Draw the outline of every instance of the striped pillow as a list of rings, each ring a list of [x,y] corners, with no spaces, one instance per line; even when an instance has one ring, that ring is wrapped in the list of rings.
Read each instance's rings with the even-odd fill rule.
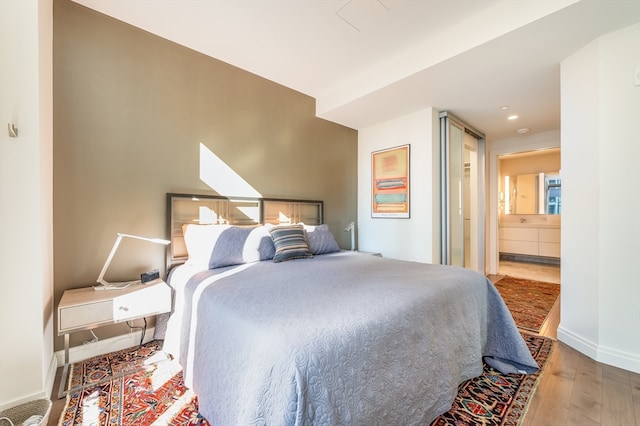
[[[280,225],[269,229],[275,248],[275,254],[273,258],[273,262],[280,262],[294,259],[307,258],[313,257],[310,251],[305,237],[303,225]]]

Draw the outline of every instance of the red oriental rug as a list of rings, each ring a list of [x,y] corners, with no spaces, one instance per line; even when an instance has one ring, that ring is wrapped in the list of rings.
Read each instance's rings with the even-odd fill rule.
[[[70,390],[58,424],[62,426],[106,425],[113,426],[136,425],[150,425],[154,423],[158,425],[208,425],[208,423],[198,412],[197,399],[191,390],[187,389],[184,384],[181,368],[177,361],[166,358],[161,350],[163,341],[152,341],[144,345],[122,350],[95,357],[73,364],[70,369],[68,384]]]
[[[71,369],[69,381],[70,391],[58,424],[62,426],[79,425],[105,425],[113,426],[136,425],[210,425],[198,412],[197,398],[184,384],[181,370],[177,362],[164,357],[159,340],[144,345],[96,357],[74,364]],[[437,418],[431,425],[436,426],[517,425],[524,414],[541,372],[552,350],[553,341],[547,338],[523,333],[525,340],[541,369],[539,373],[528,375],[503,375],[485,364],[483,374],[460,385],[458,395],[450,411]]]
[[[560,285],[558,284],[506,276],[496,282],[495,285],[501,295],[512,315],[518,327],[522,329],[532,331],[538,333],[549,314],[560,293]]]
[[[536,374],[512,374],[504,375],[485,364],[482,375],[462,383],[459,387],[457,396],[450,410],[440,416],[432,422],[430,426],[514,426],[519,425],[524,415],[544,368],[553,349],[554,341],[549,338],[526,333],[521,333],[540,369]]]

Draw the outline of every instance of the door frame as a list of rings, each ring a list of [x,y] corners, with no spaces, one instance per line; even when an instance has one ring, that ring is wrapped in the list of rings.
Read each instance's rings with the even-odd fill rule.
[[[560,133],[555,131],[551,131],[535,135],[528,136],[525,142],[521,137],[516,139],[512,138],[494,142],[492,142],[489,152],[489,157],[488,208],[488,231],[487,252],[488,274],[498,274],[499,268],[499,250],[498,239],[499,205],[499,157],[505,155],[531,151],[535,151],[561,147],[560,140]]]

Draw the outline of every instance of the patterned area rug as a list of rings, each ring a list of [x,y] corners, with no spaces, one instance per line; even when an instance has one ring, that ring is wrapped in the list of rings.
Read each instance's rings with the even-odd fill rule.
[[[450,411],[440,416],[432,422],[430,426],[515,426],[519,424],[528,408],[528,404],[550,355],[553,349],[554,341],[545,337],[525,333],[521,333],[540,369],[536,374],[523,375],[513,374],[504,375],[485,364],[482,375],[462,383],[459,387],[457,396]]]
[[[111,426],[134,425],[209,425],[198,412],[197,399],[190,390],[185,388],[180,367],[176,361],[166,359],[160,350],[162,342],[152,341],[140,347],[136,347],[93,358],[73,365],[70,374],[69,384],[73,390],[67,396],[67,400],[59,421],[58,425],[107,425]],[[530,375],[502,375],[485,364],[483,374],[460,385],[458,395],[450,411],[437,418],[431,426],[466,426],[517,425],[524,413],[539,378],[540,372]],[[547,338],[523,333],[526,342],[542,370],[553,348],[553,341]],[[115,378],[104,380],[110,375]]]
[[[505,276],[494,284],[503,298],[513,317],[518,327],[525,330],[539,332],[553,305],[558,298],[560,293],[560,285],[551,283],[511,277]]]
[[[70,370],[69,387],[70,391],[58,424],[62,426],[73,425],[107,425],[111,426],[132,425],[150,425],[154,423],[158,425],[208,425],[207,421],[198,413],[197,400],[193,393],[185,387],[180,366],[177,362],[166,358],[161,350],[162,341],[153,341],[141,346],[127,349],[92,358],[72,365]]]

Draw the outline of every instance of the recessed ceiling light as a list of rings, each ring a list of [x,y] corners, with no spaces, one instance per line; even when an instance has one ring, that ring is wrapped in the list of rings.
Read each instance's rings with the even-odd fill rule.
[[[528,128],[520,128],[516,130],[517,133],[522,134],[526,134],[531,130]]]
[[[506,110],[509,109],[509,106],[507,105],[503,105],[498,109],[502,110]]]
[[[518,118],[518,115],[511,115],[507,117],[509,121],[510,120],[514,120]]]

